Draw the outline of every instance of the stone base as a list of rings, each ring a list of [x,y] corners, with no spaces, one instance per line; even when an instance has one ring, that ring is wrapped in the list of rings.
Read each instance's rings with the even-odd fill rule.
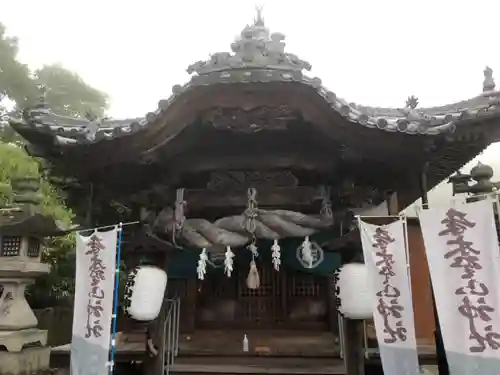
[[[49,273],[50,269],[49,265],[44,263],[40,263],[40,261],[22,259],[21,257],[11,257],[14,259],[9,259],[8,257],[4,257],[0,262],[0,278],[5,279],[13,278],[15,279],[19,278],[24,279],[35,278],[45,274]]]
[[[18,353],[22,351],[23,347],[28,345],[33,344],[44,347],[47,343],[47,331],[34,328],[17,331],[0,331],[0,344],[6,348],[8,352],[13,353]],[[4,369],[0,367],[0,370]],[[2,374],[0,371],[0,375]]]
[[[49,369],[50,357],[50,348],[46,347],[41,348],[28,348],[19,353],[0,352],[0,375],[28,375],[40,371]]]
[[[421,366],[421,374],[424,375],[438,375],[438,367],[433,365],[423,365],[425,366]]]

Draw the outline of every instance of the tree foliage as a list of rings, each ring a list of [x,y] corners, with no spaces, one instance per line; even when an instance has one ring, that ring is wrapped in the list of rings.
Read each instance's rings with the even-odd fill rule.
[[[88,85],[75,73],[69,71],[58,65],[48,65],[34,72],[17,59],[19,45],[17,38],[7,36],[5,27],[0,23],[0,207],[11,202],[10,180],[15,176],[35,176],[41,178],[41,190],[43,197],[42,212],[68,224],[72,221],[73,213],[66,207],[62,194],[42,175],[40,162],[29,156],[19,144],[19,138],[16,139],[14,132],[2,122],[2,117],[9,112],[4,105],[9,101],[14,103],[14,111],[21,109],[37,100],[40,95],[39,85],[45,86],[46,102],[55,114],[84,117],[87,112],[100,116],[104,115],[107,105],[107,95]],[[71,302],[74,289],[75,266],[74,257],[74,235],[59,238],[47,239],[42,257],[44,261],[51,265],[51,272],[47,275],[37,279],[35,283],[28,291],[28,299],[34,308],[48,307]]]
[[[18,42],[17,38],[7,36],[5,27],[0,23],[0,103],[3,99],[8,98],[14,101],[20,107],[25,105],[29,98],[33,97],[36,92],[36,85],[33,80],[29,69],[27,65],[23,64],[17,60],[18,48]]]
[[[74,287],[74,239],[71,234],[63,237],[47,239],[42,257],[44,261],[51,265],[51,270],[49,274],[36,280],[35,284],[28,289],[28,297],[34,308],[50,306],[63,303],[70,302]],[[39,171],[39,163],[16,144],[0,142],[0,207],[12,203],[12,193],[10,185],[11,179],[16,176],[23,176],[38,177],[41,182],[41,192],[44,197],[40,208],[41,212],[65,223],[70,224],[73,217],[72,212],[65,205],[61,193],[44,178]]]
[[[79,117],[83,116],[88,112],[100,117],[103,116],[107,108],[107,95],[85,83],[80,76],[73,72],[68,71],[59,65],[47,65],[36,71],[35,75],[38,83],[46,88],[46,100],[53,112],[58,114]]]
[[[0,103],[6,99],[12,100],[19,110],[37,100],[40,94],[39,85],[44,86],[46,93],[46,102],[55,114],[82,117],[88,112],[98,116],[103,116],[108,106],[108,98],[106,94],[90,86],[77,74],[68,70],[57,64],[44,66],[32,73],[27,65],[20,62],[17,57],[19,46],[18,38],[7,36],[5,27],[0,23]]]

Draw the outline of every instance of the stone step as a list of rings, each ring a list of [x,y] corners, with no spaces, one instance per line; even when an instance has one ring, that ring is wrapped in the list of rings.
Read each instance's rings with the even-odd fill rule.
[[[263,374],[284,375],[288,374],[299,375],[328,375],[345,374],[344,362],[338,358],[305,358],[297,357],[293,358],[279,357],[246,355],[238,356],[184,356],[180,355],[175,359],[175,363],[170,366],[169,374],[184,374],[188,375],[203,374]]]
[[[248,365],[269,366],[273,366],[277,364],[289,366],[307,367],[318,366],[332,366],[340,364],[343,364],[343,360],[338,357],[291,357],[264,355],[259,356],[250,354],[248,355],[187,355],[180,352],[178,356],[175,359],[175,363],[180,364],[213,365],[223,364],[232,365]]]
[[[343,364],[332,366],[317,366],[311,367],[289,366],[280,365],[276,364],[271,366],[224,364],[189,364],[175,363],[170,368],[170,374],[256,374],[262,374],[285,375],[291,374],[296,375],[338,375],[345,374],[345,369]]]

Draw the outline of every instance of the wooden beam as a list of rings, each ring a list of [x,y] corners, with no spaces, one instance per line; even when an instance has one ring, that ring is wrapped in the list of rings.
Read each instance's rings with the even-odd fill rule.
[[[274,152],[266,153],[255,152],[243,155],[239,154],[237,156],[225,155],[202,154],[194,155],[185,155],[168,163],[173,166],[170,170],[170,174],[174,175],[178,174],[197,173],[222,169],[228,170],[235,169],[240,170],[244,169],[257,170],[284,169],[289,169],[324,172],[327,171],[334,171],[339,164],[340,160],[333,154],[330,155],[326,154],[313,153],[307,150],[302,150],[299,152],[277,153]]]
[[[319,200],[319,191],[317,187],[304,186],[300,187],[291,187],[265,188],[257,190],[257,201],[259,207],[299,207],[310,206],[315,202]],[[214,192],[206,189],[186,189],[184,195],[188,209],[211,208],[226,207],[224,208],[239,207],[246,207],[248,203],[247,192],[245,191]]]

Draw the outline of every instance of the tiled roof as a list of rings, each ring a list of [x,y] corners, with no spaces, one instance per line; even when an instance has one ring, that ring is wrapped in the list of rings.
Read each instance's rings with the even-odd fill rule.
[[[18,130],[29,129],[56,136],[56,143],[65,144],[93,143],[113,138],[127,136],[146,128],[169,110],[172,104],[181,98],[185,93],[203,86],[260,83],[295,83],[312,87],[321,98],[327,103],[331,110],[343,116],[353,126],[360,126],[380,129],[381,131],[430,136],[454,132],[458,126],[482,119],[500,116],[500,92],[496,91],[490,67],[485,69],[484,74],[483,93],[471,99],[440,107],[418,108],[418,99],[410,96],[404,108],[380,108],[358,105],[344,100],[323,86],[320,78],[310,78],[303,72],[310,70],[311,65],[293,54],[285,52],[284,34],[270,32],[259,15],[253,25],[244,27],[239,38],[231,45],[232,53],[225,52],[215,53],[207,61],[199,61],[189,66],[188,70],[193,76],[187,84],[174,86],[169,97],[160,101],[156,110],[141,118],[118,120],[95,119],[89,120],[64,117],[50,113],[42,103],[36,107],[26,110],[23,119],[10,119],[11,125]]]

